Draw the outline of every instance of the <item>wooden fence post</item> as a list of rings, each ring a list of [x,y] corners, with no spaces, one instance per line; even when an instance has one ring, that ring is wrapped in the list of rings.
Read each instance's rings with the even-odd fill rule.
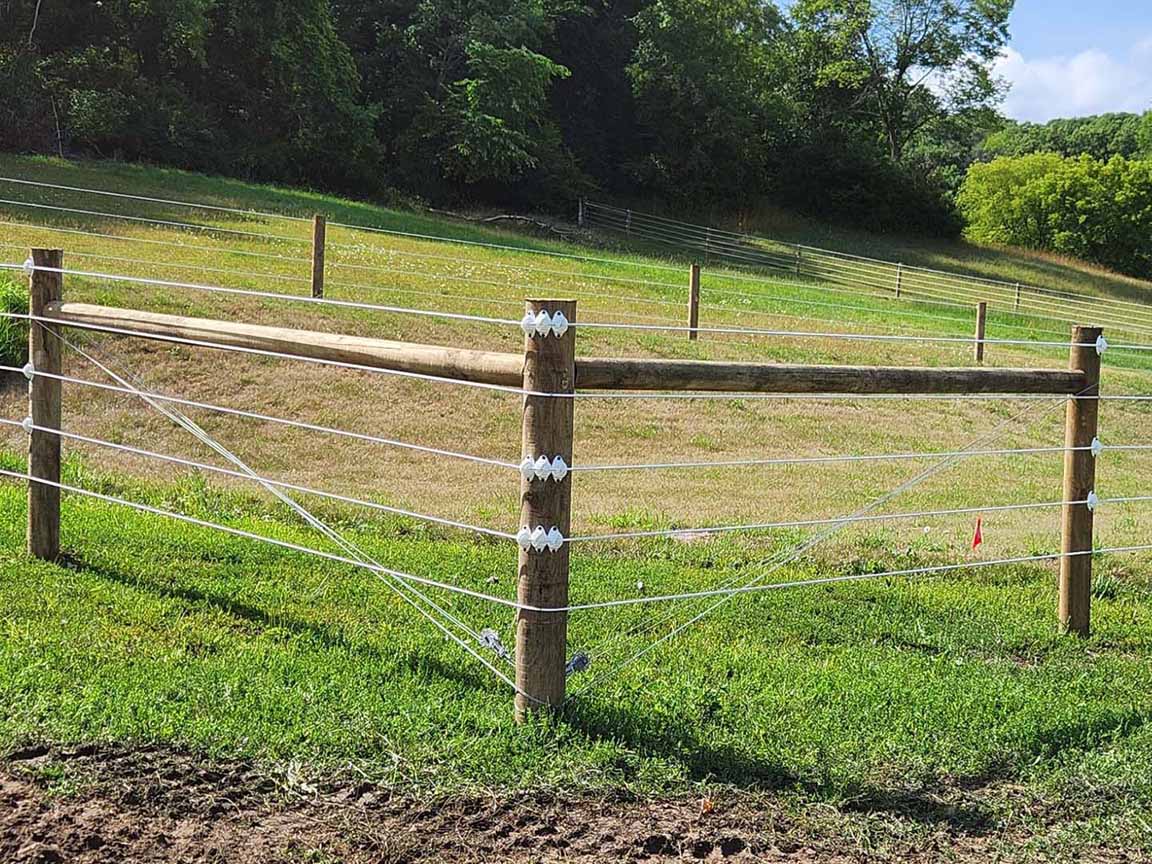
[[[582,196],[578,201],[578,227],[584,227],[585,221],[585,200]]]
[[[1020,309],[1021,299],[1021,285],[1018,281],[1015,285],[1014,311],[1018,311]]]
[[[693,341],[698,339],[700,293],[700,282],[701,270],[700,265],[695,263],[690,266],[689,320],[689,329],[688,338]]]
[[[902,273],[903,267],[902,263],[898,263],[896,273],[895,298],[899,299],[901,297],[902,287]]]
[[[802,269],[802,247],[797,243],[795,250],[795,275],[800,277]]]
[[[47,431],[30,432],[27,540],[29,554],[42,560],[56,561],[60,554],[60,509],[61,489],[35,480],[60,483],[61,437]],[[43,429],[60,430],[62,381],[33,374],[29,389],[29,415],[34,426]],[[51,326],[32,320],[29,324],[29,360],[35,372],[62,375],[62,345]],[[62,273],[35,269],[30,278],[30,314],[35,318],[44,316],[47,305],[62,299]],[[32,249],[34,266],[60,269],[64,266],[62,250]]]
[[[526,336],[522,386],[526,392],[523,405],[522,456],[536,461],[541,455],[551,460],[561,456],[567,465],[572,465],[574,403],[572,398],[527,395],[531,392],[569,394],[575,391],[575,328],[570,326],[562,336],[548,335]],[[533,711],[559,707],[565,698],[567,612],[551,613],[517,609],[516,619],[515,672],[516,681],[515,716],[520,723]],[[558,549],[521,549],[519,556],[517,596],[521,604],[541,608],[563,608],[568,604],[569,546],[565,541]],[[541,526],[546,532],[555,527],[567,539],[571,525],[571,472],[561,480],[530,478],[521,480],[521,526],[533,531]],[[572,325],[577,321],[575,301],[529,300],[526,305],[529,314],[562,312]]]
[[[1070,399],[1066,412],[1066,427],[1063,496],[1063,502],[1084,502],[1095,489],[1095,457],[1089,449],[1098,432],[1099,392],[1101,359],[1095,346],[1102,332],[1101,328],[1076,326],[1073,330],[1069,369],[1083,371],[1087,387],[1083,393],[1084,399]],[[1064,503],[1062,513],[1062,555],[1060,566],[1058,618],[1063,631],[1086,637],[1090,631],[1090,618],[1093,529],[1093,510],[1085,503]]]
[[[977,306],[974,358],[977,365],[982,364],[984,359],[985,347],[987,305],[987,301],[980,301]]]
[[[312,297],[321,299],[324,295],[325,265],[326,227],[326,217],[321,214],[315,214],[313,220],[312,265]]]

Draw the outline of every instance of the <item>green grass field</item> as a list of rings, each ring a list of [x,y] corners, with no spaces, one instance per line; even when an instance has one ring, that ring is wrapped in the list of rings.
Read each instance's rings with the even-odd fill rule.
[[[65,496],[63,567],[32,562],[23,554],[24,488],[0,479],[0,749],[39,740],[180,743],[219,757],[250,756],[267,765],[300,764],[310,777],[353,772],[424,796],[533,789],[575,795],[773,792],[800,809],[830,807],[845,838],[876,849],[935,831],[934,802],[959,799],[1003,833],[1002,855],[1070,857],[1102,847],[1152,855],[1152,554],[1098,556],[1092,638],[1081,641],[1056,634],[1054,564],[1031,563],[738,596],[675,639],[616,669],[706,606],[701,600],[573,613],[569,645],[592,656],[591,670],[570,681],[576,696],[560,717],[523,728],[511,723],[511,692],[367,572],[79,496]],[[519,319],[525,295],[578,296],[581,321],[682,321],[687,278],[680,263],[611,247],[584,248],[392,210],[156,169],[0,157],[0,175],[298,214],[324,209],[334,221],[598,257],[596,262],[330,228],[329,296]],[[988,434],[988,447],[1060,446],[1064,411],[1059,402],[579,401],[576,464],[959,449]],[[519,407],[517,397],[110,337],[90,342],[149,386],[190,398],[519,461]],[[575,529],[583,533],[826,517],[851,512],[932,464],[916,462],[582,474],[574,485]],[[284,235],[269,241],[0,204],[0,260],[19,262],[28,246],[62,246],[73,269],[306,294],[308,226],[201,211],[194,222]],[[418,455],[196,412],[207,430],[268,476],[507,530],[516,528],[517,475],[475,466],[445,468]],[[854,526],[769,576],[777,582],[1040,554],[1059,548],[1059,509],[986,513],[984,547],[971,551],[972,514]],[[770,558],[810,535],[777,529],[697,538],[589,542],[573,550],[573,602],[699,590],[766,571]],[[214,294],[92,276],[66,278],[67,299],[516,352],[523,337],[513,328]],[[67,483],[283,540],[328,549],[284,508],[234,482],[67,441]],[[924,304],[834,294],[817,284],[770,277],[748,282],[717,271],[704,284],[748,294],[705,305],[705,324],[968,337],[971,318]],[[509,598],[515,595],[515,546],[343,505],[307,502],[386,566]],[[941,365],[969,363],[970,344],[721,337],[595,329],[579,333],[580,354]],[[965,460],[892,502],[885,513],[1060,500],[1060,454]],[[129,398],[66,386],[65,430],[204,461],[205,451]],[[0,197],[183,222],[187,209],[0,185]],[[1098,469],[1100,497],[1151,495],[1152,451],[1106,452]],[[1098,516],[1098,546],[1152,544],[1145,502],[1103,507]],[[1107,402],[1101,407],[1104,442],[1147,445],[1152,402]],[[1106,354],[1106,393],[1152,394],[1152,356]],[[511,609],[431,591],[476,629],[491,627],[511,646]],[[1062,367],[1067,351],[1045,346],[989,345],[991,365]],[[1046,323],[997,312],[988,335],[1015,338]],[[23,471],[23,433],[0,428],[3,469]],[[0,398],[0,417],[23,417],[24,379],[10,379]],[[1109,284],[1065,262],[1063,286],[1108,294]],[[100,377],[73,356],[69,373]],[[860,808],[879,814],[862,828]]]

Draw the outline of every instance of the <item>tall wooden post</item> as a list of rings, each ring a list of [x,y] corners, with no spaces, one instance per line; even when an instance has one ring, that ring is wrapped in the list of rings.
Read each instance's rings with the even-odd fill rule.
[[[902,263],[898,263],[896,272],[895,291],[895,297],[900,299],[902,291],[902,275],[903,267]]]
[[[700,292],[700,282],[701,270],[700,265],[695,263],[690,266],[689,318],[689,329],[688,338],[694,341],[698,339]]]
[[[1064,502],[1086,501],[1095,488],[1095,457],[1088,449],[1098,434],[1099,390],[1101,360],[1095,345],[1102,332],[1100,328],[1078,326],[1073,329],[1069,368],[1084,372],[1087,388],[1081,395],[1089,398],[1070,400],[1067,406],[1063,494]],[[1093,510],[1085,503],[1074,504],[1064,503],[1062,515],[1062,556],[1060,564],[1059,599],[1058,615],[1061,629],[1086,637],[1090,631],[1090,616],[1092,557],[1090,553],[1093,547]]]
[[[27,541],[29,554],[42,560],[55,561],[60,556],[60,488],[36,480],[60,483],[61,437],[46,431],[31,431],[29,445],[29,475]],[[62,298],[62,273],[35,269],[30,278],[30,313],[34,318],[29,323],[29,360],[35,372],[62,375],[62,344],[51,327],[34,319],[44,316],[48,304]],[[61,401],[62,381],[33,374],[29,389],[29,414],[34,428],[59,430],[61,425]],[[32,249],[34,266],[60,269],[64,266],[62,250]]]
[[[986,323],[987,313],[987,301],[979,301],[977,308],[974,356],[975,361],[978,365],[983,363],[985,350]]]
[[[531,711],[559,707],[565,698],[567,613],[549,613],[519,609],[516,618],[515,675],[518,690],[515,701],[516,719],[522,722]],[[524,395],[522,455],[535,461],[542,455],[553,461],[559,455],[568,466],[572,464],[574,404],[573,398]],[[523,385],[526,392],[572,394],[575,389],[575,328],[571,327],[562,335],[526,336]],[[557,550],[520,549],[517,594],[519,603],[540,608],[563,608],[568,604],[569,544],[563,543]],[[521,480],[521,525],[531,530],[557,528],[566,539],[571,527],[571,472],[563,480],[530,478]],[[575,301],[529,300],[526,305],[530,314],[562,312],[572,325],[577,321]]]
[[[321,299],[324,295],[325,263],[326,227],[326,217],[321,214],[315,214],[313,220],[312,263],[312,297]]]

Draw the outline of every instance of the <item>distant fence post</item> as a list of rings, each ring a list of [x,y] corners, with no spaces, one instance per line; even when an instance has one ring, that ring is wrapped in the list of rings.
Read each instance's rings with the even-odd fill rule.
[[[584,227],[585,221],[585,199],[582,197],[578,199],[578,227]]]
[[[631,231],[632,221],[632,213],[631,209],[626,209],[626,234],[630,235]]]
[[[532,335],[526,336],[523,375],[524,399],[522,433],[522,456],[536,461],[542,456],[553,462],[559,456],[567,466],[572,464],[574,399],[530,394],[535,393],[573,394],[575,387],[575,327],[569,327],[563,335]],[[548,613],[521,608],[516,613],[515,675],[516,680],[515,715],[520,723],[532,712],[561,706],[565,697],[567,612]],[[569,544],[565,541],[557,547],[527,545],[519,554],[517,597],[520,604],[542,609],[562,608],[568,605]],[[521,477],[521,527],[533,531],[540,527],[546,533],[556,529],[566,539],[571,527],[571,472],[561,478]],[[572,325],[576,319],[575,301],[531,300],[526,303],[529,314],[562,312]]]
[[[29,361],[34,372],[29,385],[29,416],[34,427],[29,436],[29,474],[27,540],[29,554],[42,560],[56,561],[60,554],[60,510],[61,490],[56,486],[61,480],[61,436],[42,430],[59,430],[61,423],[61,403],[62,381],[43,375],[62,375],[62,343],[54,336],[55,328],[34,319],[45,316],[48,304],[61,301],[63,274],[39,269],[52,268],[59,272],[63,265],[63,252],[59,250],[32,249],[32,257],[35,268],[30,277],[30,313],[33,318],[29,323]]]
[[[1073,329],[1069,368],[1083,372],[1086,384],[1082,399],[1070,399],[1066,411],[1066,424],[1062,524],[1062,554],[1060,565],[1058,618],[1063,631],[1086,637],[1090,631],[1090,617],[1093,532],[1093,507],[1086,503],[1095,488],[1095,456],[1089,449],[1098,432],[1099,392],[1101,359],[1095,346],[1102,332],[1101,328],[1077,326]]]
[[[986,329],[987,305],[987,301],[980,301],[977,306],[974,358],[977,364],[982,364],[984,359]]]
[[[795,248],[795,275],[800,277],[802,269],[802,248],[798,243]]]
[[[895,298],[899,299],[901,297],[902,287],[902,275],[903,267],[902,263],[898,263],[897,265],[895,287]]]
[[[693,263],[690,267],[689,318],[689,329],[688,338],[693,341],[698,340],[701,268],[699,264]]]
[[[1018,281],[1015,285],[1014,311],[1018,311],[1020,309],[1021,299],[1021,285]]]
[[[321,214],[315,214],[313,220],[312,263],[312,297],[317,298],[322,298],[324,294],[326,232],[326,217]]]

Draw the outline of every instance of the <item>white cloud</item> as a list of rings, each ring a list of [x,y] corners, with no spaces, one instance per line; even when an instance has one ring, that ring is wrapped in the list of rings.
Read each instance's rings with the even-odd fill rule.
[[[1006,48],[994,64],[994,72],[1012,85],[1003,106],[1004,113],[1013,119],[1043,122],[1055,118],[1119,111],[1142,112],[1152,107],[1152,37],[1136,44],[1125,56],[1118,59],[1108,53],[1094,49],[1067,56],[1028,59],[1012,48]]]

